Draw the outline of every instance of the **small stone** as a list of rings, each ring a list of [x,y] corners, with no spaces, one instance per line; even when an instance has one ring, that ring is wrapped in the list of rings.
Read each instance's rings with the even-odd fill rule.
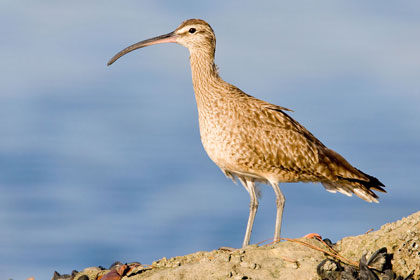
[[[238,255],[232,255],[230,259],[230,262],[234,264],[239,264],[241,261],[241,257]]]
[[[123,265],[124,264],[119,261],[116,261],[110,265],[109,269],[111,270],[119,266]]]
[[[98,272],[102,270],[98,267],[88,267],[82,270],[84,271],[81,272]]]
[[[131,266],[130,265],[130,269],[127,273],[126,276],[131,276],[136,274],[142,271],[147,270],[150,268],[145,268],[144,266],[140,264],[141,265],[133,266],[135,265]]]
[[[236,280],[246,280],[251,279],[247,276],[238,274],[239,275],[237,275],[233,278]]]
[[[231,255],[229,254],[220,254],[220,255],[216,257],[216,260],[220,262],[229,262],[231,257]]]

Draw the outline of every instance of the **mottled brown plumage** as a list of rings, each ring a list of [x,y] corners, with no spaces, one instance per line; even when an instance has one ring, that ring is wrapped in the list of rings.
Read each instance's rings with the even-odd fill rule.
[[[201,139],[205,150],[211,159],[219,166],[226,176],[240,181],[249,193],[251,198],[249,218],[243,246],[248,245],[256,212],[258,207],[258,200],[255,182],[267,183],[272,186],[276,194],[277,213],[274,240],[279,240],[282,216],[285,199],[278,185],[282,182],[320,182],[330,192],[338,191],[350,196],[354,194],[369,202],[377,202],[377,196],[372,190],[384,192],[384,185],[377,179],[355,168],[337,153],[329,149],[300,124],[285,113],[288,109],[254,98],[220,78],[214,62],[216,39],[212,28],[204,20],[191,19],[184,22],[173,32],[137,43],[121,51],[110,60],[109,65],[123,55],[133,50],[154,44],[170,42],[181,44],[189,49],[193,85],[197,104]]]

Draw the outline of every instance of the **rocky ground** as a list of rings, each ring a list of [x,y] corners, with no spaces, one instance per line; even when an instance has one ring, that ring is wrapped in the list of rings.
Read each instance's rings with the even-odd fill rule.
[[[148,266],[144,266],[139,263],[121,264],[116,264],[109,269],[95,268],[88,268],[72,275],[61,275],[57,273],[53,276],[54,280],[64,279],[87,280],[101,280],[180,279],[346,279],[364,279],[368,280],[383,279],[420,279],[420,211],[396,222],[383,225],[379,230],[356,236],[346,237],[330,247],[326,242],[313,238],[305,238],[289,240],[274,244],[261,246],[253,245],[240,249],[221,249],[208,252],[201,252],[169,259],[163,258]]]

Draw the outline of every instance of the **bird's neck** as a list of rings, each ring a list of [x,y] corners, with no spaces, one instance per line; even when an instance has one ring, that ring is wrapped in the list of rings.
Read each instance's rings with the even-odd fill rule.
[[[214,53],[196,52],[190,52],[190,59],[193,85],[198,106],[205,106],[220,98],[225,92],[223,89],[227,83],[219,77],[217,68],[214,62]]]

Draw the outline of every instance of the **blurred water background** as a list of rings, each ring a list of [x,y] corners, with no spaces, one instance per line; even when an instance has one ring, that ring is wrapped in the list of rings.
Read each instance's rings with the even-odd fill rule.
[[[154,46],[129,54],[110,67],[105,64],[116,52],[135,42],[172,31],[186,18],[203,18],[211,24],[217,35],[216,62],[224,79],[256,97],[295,110],[291,115],[331,148],[339,152],[357,167],[386,183],[388,194],[381,194],[381,204],[369,204],[357,198],[328,193],[318,184],[283,184],[282,188],[287,200],[283,223],[282,236],[292,238],[315,232],[336,241],[345,236],[361,234],[419,210],[420,190],[417,177],[420,165],[420,16],[420,3],[416,1],[393,2],[281,1],[202,2],[180,1],[1,1],[0,6],[0,62],[0,279],[25,279],[33,275],[37,279],[50,279],[54,270],[64,273],[90,266],[108,266],[116,260],[149,263],[164,256],[169,257],[226,246],[240,247],[248,214],[249,197],[243,187],[233,185],[208,158],[201,145],[187,49],[173,44]],[[275,210],[274,195],[270,187],[262,186],[263,194],[251,241],[255,243],[273,237]]]

